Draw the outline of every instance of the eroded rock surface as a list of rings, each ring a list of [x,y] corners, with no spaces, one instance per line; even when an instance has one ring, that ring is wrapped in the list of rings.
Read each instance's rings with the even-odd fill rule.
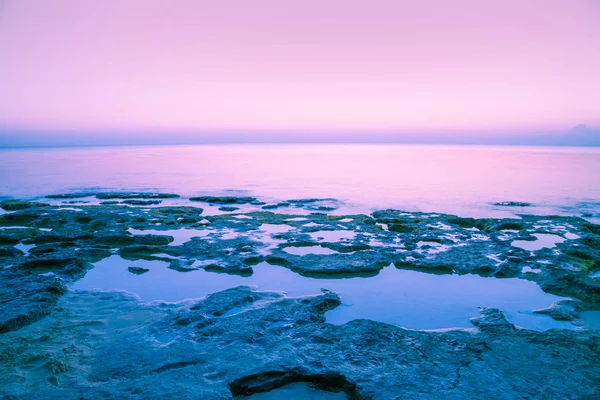
[[[571,399],[593,398],[599,394],[600,366],[597,362],[600,352],[600,331],[554,330],[542,333],[514,328],[499,310],[487,309],[473,322],[478,330],[437,332],[412,331],[368,320],[356,320],[340,326],[325,323],[324,312],[341,304],[336,294],[327,292],[317,296],[290,298],[275,292],[258,292],[247,287],[239,287],[210,295],[201,301],[175,304],[141,305],[136,299],[117,293],[74,293],[66,295],[50,316],[23,329],[0,336],[0,394],[24,399],[34,394],[39,398],[158,398],[224,399],[266,391],[295,382],[309,382],[324,390],[344,391],[350,399],[429,399],[433,398],[466,399],[562,398]]]
[[[250,275],[259,262],[275,263],[305,276],[370,276],[388,265],[430,273],[476,274],[499,278],[512,277],[535,281],[547,292],[573,298],[536,311],[559,320],[577,320],[582,312],[600,308],[600,227],[581,218],[524,215],[519,218],[466,218],[443,214],[381,210],[369,215],[330,215],[323,213],[339,206],[333,199],[291,200],[270,205],[252,197],[204,197],[197,199],[211,207],[226,207],[226,214],[204,215],[202,208],[176,205],[162,206],[155,202],[176,198],[172,194],[118,193],[92,195],[112,204],[92,205],[76,200],[93,194],[54,195],[59,205],[13,200],[0,203],[7,212],[0,217],[0,395],[16,398],[170,398],[229,399],[304,381],[326,390],[343,391],[349,398],[368,399],[483,398],[593,398],[598,394],[600,333],[592,330],[535,332],[517,328],[508,322],[500,310],[485,308],[473,324],[477,331],[420,332],[371,321],[356,320],[340,326],[325,323],[324,312],[341,304],[337,295],[329,292],[313,297],[289,298],[278,292],[260,292],[244,287],[227,290],[193,303],[143,305],[136,299],[119,293],[68,292],[69,285],[84,276],[95,262],[115,254],[129,260],[161,260],[182,273],[202,268],[211,272]],[[532,251],[515,245],[522,242],[540,244]],[[233,210],[252,205],[261,211]],[[559,239],[545,244],[547,234]],[[145,272],[134,268],[134,275]]]

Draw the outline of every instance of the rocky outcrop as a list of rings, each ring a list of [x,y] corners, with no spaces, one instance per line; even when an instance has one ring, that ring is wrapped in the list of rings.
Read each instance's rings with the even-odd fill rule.
[[[357,320],[338,326],[325,323],[324,313],[341,303],[336,293],[327,292],[316,296],[289,298],[278,292],[259,292],[244,286],[212,294],[199,301],[174,304],[141,305],[136,299],[117,293],[69,293],[52,314],[29,328],[0,336],[0,395],[26,398],[33,395],[49,399],[68,398],[187,398],[224,399],[268,391],[295,382],[306,382],[323,390],[345,392],[349,399],[440,398],[456,399],[475,398],[513,399],[518,398],[593,398],[600,394],[597,383],[600,379],[600,337],[598,331],[555,330],[540,332],[516,329],[498,309],[482,309],[482,317],[472,320],[477,329],[436,332],[414,331],[368,320]]]

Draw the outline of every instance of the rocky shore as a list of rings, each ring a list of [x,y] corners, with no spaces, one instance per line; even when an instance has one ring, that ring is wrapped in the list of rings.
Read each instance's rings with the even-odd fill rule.
[[[232,288],[195,301],[146,304],[124,293],[72,291],[68,288],[101,260],[116,254],[128,260],[163,260],[182,274],[196,269],[247,276],[253,274],[253,266],[263,262],[285,267],[301,275],[316,277],[376,275],[385,266],[438,274],[476,274],[486,277],[527,279],[536,283],[546,292],[571,298],[537,311],[559,320],[578,321],[582,312],[600,309],[600,226],[577,217],[521,215],[517,218],[467,218],[444,214],[380,210],[368,215],[331,215],[337,206],[335,199],[300,199],[271,204],[252,197],[197,196],[184,205],[171,205],[175,193],[61,193],[36,202],[13,200],[0,202],[0,282],[0,394],[9,398],[171,398],[226,399],[263,392],[301,381],[323,390],[345,393],[349,399],[388,399],[471,398],[590,399],[600,396],[600,331],[590,329],[537,332],[514,327],[498,309],[481,309],[482,316],[473,320],[473,329],[438,332],[412,331],[370,320],[355,320],[340,326],[325,323],[324,313],[340,305],[339,295],[331,292],[292,299],[279,292],[263,292],[247,287]],[[141,275],[148,271],[134,267],[129,272]],[[221,209],[207,214],[204,209]]]

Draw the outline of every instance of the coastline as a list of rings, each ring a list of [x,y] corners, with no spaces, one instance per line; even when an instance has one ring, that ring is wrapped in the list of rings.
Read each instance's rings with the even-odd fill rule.
[[[249,196],[202,196],[191,206],[162,206],[157,200],[176,198],[172,193],[94,193],[103,204],[76,203],[82,199],[76,192],[51,198],[65,204],[19,201],[1,202],[5,213],[0,216],[3,282],[9,291],[3,301],[0,347],[4,362],[2,387],[5,395],[26,397],[34,393],[50,398],[97,393],[121,397],[129,393],[164,398],[186,396],[192,381],[196,397],[225,399],[269,390],[296,382],[307,382],[318,388],[344,392],[350,398],[387,398],[401,394],[440,393],[456,396],[498,397],[499,392],[517,394],[538,393],[539,387],[528,384],[546,379],[554,384],[543,389],[558,397],[594,395],[600,370],[593,361],[599,357],[597,343],[600,331],[587,326],[581,314],[600,313],[600,283],[593,275],[600,267],[600,226],[577,217],[523,215],[519,218],[465,218],[446,214],[381,210],[371,214],[331,215],[337,204],[334,199],[303,199],[270,204]],[[162,261],[184,278],[197,271],[250,277],[262,263],[276,265],[304,277],[323,278],[378,275],[386,267],[432,276],[441,273],[459,277],[477,275],[487,279],[534,281],[543,291],[568,298],[536,311],[541,317],[573,323],[573,329],[550,329],[543,332],[515,327],[500,309],[484,308],[472,320],[473,329],[413,330],[363,318],[338,325],[327,322],[326,313],[344,306],[344,298],[332,291],[297,297],[245,287],[232,287],[196,300],[148,303],[119,292],[70,289],[101,261],[116,256],[126,260]],[[531,251],[512,244],[543,242],[543,234],[561,239]],[[325,254],[295,254],[288,249],[315,249],[326,249]],[[132,279],[153,271],[129,270]],[[243,211],[247,204],[262,207],[262,211]],[[158,376],[170,385],[149,385]],[[551,364],[543,360],[551,354],[561,354]],[[204,213],[209,208],[223,208],[220,214]],[[485,385],[488,379],[502,380],[503,384]]]

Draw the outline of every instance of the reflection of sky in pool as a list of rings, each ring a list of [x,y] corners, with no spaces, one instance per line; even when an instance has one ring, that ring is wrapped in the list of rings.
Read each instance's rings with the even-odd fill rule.
[[[344,239],[352,239],[356,236],[355,232],[347,230],[329,230],[331,231],[324,230],[319,231],[311,232],[309,234],[313,240],[321,240],[327,242],[337,242]]]
[[[285,252],[294,255],[302,256],[311,254],[318,255],[329,255],[338,253],[337,251],[321,246],[289,246],[281,248]]]
[[[85,277],[73,285],[73,289],[87,290],[92,289],[108,290],[115,289],[136,293],[145,301],[161,300],[172,301],[202,297],[225,289],[242,285],[255,285],[261,290],[283,290],[291,296],[318,294],[323,287],[341,294],[343,305],[327,313],[327,322],[341,324],[354,319],[365,318],[398,325],[413,329],[439,329],[455,327],[471,328],[469,319],[479,315],[478,306],[499,308],[505,312],[512,323],[526,328],[542,330],[561,327],[566,328],[572,327],[571,323],[555,321],[548,316],[533,314],[531,310],[548,306],[561,297],[545,293],[533,282],[514,278],[503,279],[485,278],[474,275],[436,275],[397,269],[393,267],[384,268],[377,276],[365,278],[316,279],[301,276],[285,268],[262,263],[254,267],[254,275],[246,277],[208,272],[201,270],[184,273],[168,269],[167,263],[160,261],[127,261],[115,255],[99,262]],[[137,266],[151,269],[143,275],[135,275],[127,271],[128,266]]]
[[[152,229],[144,230],[140,230],[131,228],[127,231],[135,235],[163,235],[172,236],[175,240],[169,244],[175,246],[182,245],[187,242],[194,237],[205,237],[211,232],[207,230],[186,229],[166,230],[156,230]]]
[[[557,235],[551,234],[532,234],[538,239],[533,241],[517,240],[512,242],[512,246],[521,248],[525,250],[534,251],[539,250],[543,248],[550,248],[554,247],[557,243],[561,243],[565,241],[565,239]]]

